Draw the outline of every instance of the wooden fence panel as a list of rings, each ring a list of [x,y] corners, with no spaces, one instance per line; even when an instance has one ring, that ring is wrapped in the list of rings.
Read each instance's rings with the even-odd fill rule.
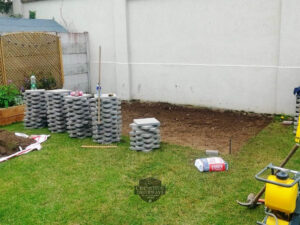
[[[39,78],[47,76],[52,76],[56,82],[56,88],[63,88],[63,71],[61,50],[59,36],[50,34],[34,32],[23,32],[21,33],[11,33],[1,36],[1,41],[2,53],[1,57],[2,71],[4,78],[4,84],[11,80],[18,88],[24,87],[26,82],[33,73]]]

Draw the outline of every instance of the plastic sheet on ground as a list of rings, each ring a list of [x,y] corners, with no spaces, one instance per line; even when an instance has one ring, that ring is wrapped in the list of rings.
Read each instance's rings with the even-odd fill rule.
[[[50,136],[51,135],[33,135],[29,136],[25,134],[21,133],[15,133],[16,136],[20,136],[21,137],[34,139],[36,142],[28,146],[24,149],[23,150],[20,146],[19,149],[21,149],[17,152],[8,156],[2,157],[0,159],[0,163],[8,160],[14,157],[15,157],[26,154],[34,150],[41,150],[42,148],[42,147],[41,143],[45,142]]]

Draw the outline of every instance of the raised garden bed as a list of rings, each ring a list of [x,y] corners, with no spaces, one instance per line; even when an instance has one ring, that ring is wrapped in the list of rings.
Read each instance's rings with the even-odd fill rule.
[[[25,105],[21,105],[17,106],[14,106],[6,108],[0,108],[0,126],[4,125],[8,125],[16,122],[23,121],[24,117],[25,107]]]

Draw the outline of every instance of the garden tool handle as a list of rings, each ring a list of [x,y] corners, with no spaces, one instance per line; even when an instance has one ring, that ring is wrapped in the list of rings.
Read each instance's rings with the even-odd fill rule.
[[[100,84],[101,78],[101,46],[99,46],[99,78],[98,82],[99,82],[98,99],[98,126],[101,122],[100,113],[101,113],[100,106],[101,108],[100,99],[100,92],[101,88]]]

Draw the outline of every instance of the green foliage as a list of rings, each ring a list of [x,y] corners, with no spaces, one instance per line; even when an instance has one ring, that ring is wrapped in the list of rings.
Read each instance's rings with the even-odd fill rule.
[[[279,122],[287,120],[290,121],[288,120],[293,120],[293,117],[289,115],[283,114],[279,114],[274,116],[274,121],[278,121],[276,122],[281,121]]]
[[[29,14],[29,18],[32,19],[36,19],[36,11],[31,11],[30,9]]]
[[[21,94],[20,93],[16,86],[13,84],[11,83],[7,85],[0,85],[0,108],[3,108],[7,106],[14,106],[16,104],[15,99],[17,97]]]
[[[50,74],[46,75],[44,75],[40,77],[39,78],[37,84],[37,86],[47,90],[55,89],[56,85],[56,81],[54,77]]]
[[[9,13],[12,7],[12,0],[0,0],[0,13],[7,13],[5,14]]]
[[[36,77],[37,84],[36,84],[38,89],[43,89],[50,90],[55,89],[57,84],[55,79],[50,72],[50,74],[44,74],[40,73],[35,75]],[[25,81],[25,89],[29,89],[31,88],[31,84],[30,79],[31,75],[27,77],[26,77],[24,81]]]

